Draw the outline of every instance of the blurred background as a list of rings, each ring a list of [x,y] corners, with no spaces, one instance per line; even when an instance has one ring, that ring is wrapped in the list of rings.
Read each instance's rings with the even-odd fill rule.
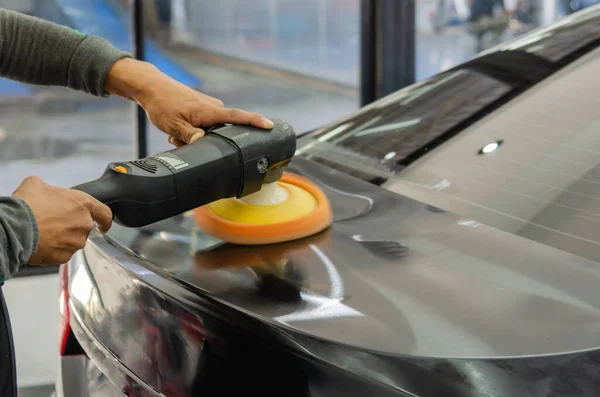
[[[365,65],[361,49],[362,0],[143,0],[142,7],[144,54],[146,59],[177,80],[224,101],[227,107],[237,107],[288,120],[298,132],[308,131],[345,116],[361,107],[361,65]],[[98,99],[61,88],[33,87],[0,78],[0,194],[9,195],[27,175],[37,175],[50,184],[68,187],[98,177],[109,162],[129,159],[139,154],[134,105],[120,98]],[[600,0],[405,0],[412,3],[410,33],[413,38],[411,80],[419,81],[467,60],[484,50],[594,4]],[[58,276],[24,271],[21,277],[7,284],[5,289],[14,327],[18,362],[19,383],[24,386],[54,382],[58,315]],[[0,0],[0,6],[50,20],[108,40],[120,49],[134,51],[132,2],[127,0]],[[147,124],[147,153],[152,154],[169,148],[165,135]],[[489,2],[495,3],[494,13],[488,14],[482,11]],[[32,325],[44,325],[43,335]]]
[[[349,114],[360,106],[360,70],[361,0],[143,0],[145,57],[166,73],[188,85],[223,100],[228,107],[237,107],[288,120],[298,132],[310,130]],[[0,170],[2,194],[9,194],[26,175],[37,174],[49,183],[67,187],[98,176],[109,161],[129,159],[134,151],[134,130],[132,104],[119,98],[101,100],[60,88],[34,87],[0,79]],[[417,0],[414,6],[414,79],[418,81],[469,59],[478,52],[597,2],[592,0]],[[106,39],[121,49],[132,51],[132,16],[130,0],[0,0],[0,6],[51,20]],[[168,148],[165,136],[148,124],[148,154]],[[497,2],[497,10],[491,15],[482,15],[478,10],[482,2]]]

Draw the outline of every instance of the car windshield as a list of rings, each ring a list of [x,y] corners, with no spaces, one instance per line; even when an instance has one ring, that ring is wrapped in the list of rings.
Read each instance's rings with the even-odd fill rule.
[[[476,71],[462,70],[448,72],[379,103],[379,113],[373,105],[357,116],[300,140],[299,154],[442,210],[457,214],[467,219],[464,225],[474,227],[484,224],[596,261],[600,261],[600,115],[598,108],[600,102],[600,51],[594,50],[508,101],[502,102],[513,90],[510,84]],[[480,112],[486,113],[479,121],[464,123]],[[493,111],[487,111],[499,100],[504,104]]]
[[[381,184],[400,167],[430,148],[467,120],[511,92],[509,85],[474,71],[466,70],[459,70],[446,73],[416,85],[370,107],[357,117],[334,128],[318,132],[312,135],[309,142],[300,140],[300,152],[307,153],[316,160],[377,184]]]

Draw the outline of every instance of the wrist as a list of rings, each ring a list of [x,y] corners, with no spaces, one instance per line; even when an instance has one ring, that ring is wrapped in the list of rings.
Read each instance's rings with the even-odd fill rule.
[[[108,72],[105,83],[105,89],[107,93],[125,98],[139,103],[143,100],[144,94],[148,92],[156,75],[160,73],[156,67],[149,63],[129,58],[123,58],[114,63]]]

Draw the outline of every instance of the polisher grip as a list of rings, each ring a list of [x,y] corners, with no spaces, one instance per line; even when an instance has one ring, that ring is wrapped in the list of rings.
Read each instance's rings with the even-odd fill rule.
[[[110,207],[110,203],[118,199],[119,189],[116,189],[113,183],[111,183],[106,176],[108,174],[103,174],[103,176],[98,179],[75,186],[72,189],[81,191],[89,195]]]

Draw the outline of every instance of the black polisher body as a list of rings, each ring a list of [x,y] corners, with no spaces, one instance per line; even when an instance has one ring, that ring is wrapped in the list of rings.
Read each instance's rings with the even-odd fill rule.
[[[109,164],[100,178],[74,187],[89,194],[111,208],[115,222],[126,227],[142,227],[171,217],[223,198],[242,197],[259,191],[263,183],[277,175],[281,175],[282,168],[290,161],[296,150],[296,136],[291,126],[281,120],[274,120],[274,129],[267,130],[245,125],[221,125],[210,128],[204,137],[193,143],[142,159]]]

